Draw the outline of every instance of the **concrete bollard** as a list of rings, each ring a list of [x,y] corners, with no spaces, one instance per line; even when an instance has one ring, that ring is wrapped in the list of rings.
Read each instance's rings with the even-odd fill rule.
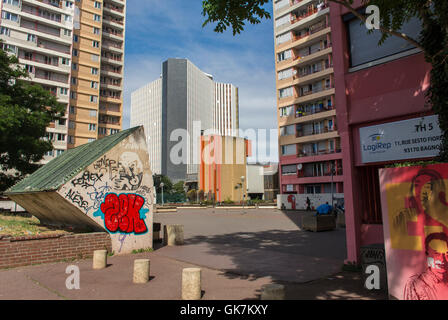
[[[182,274],[182,300],[201,300],[201,268],[184,268]]]
[[[103,269],[107,267],[107,250],[95,250],[93,256],[93,269]]]
[[[136,259],[134,262],[133,283],[139,284],[143,284],[148,282],[149,281],[150,269],[150,260],[148,259]]]
[[[165,225],[164,228],[164,245],[173,246],[179,245],[183,245],[184,243],[184,238],[183,225]]]
[[[283,285],[277,284],[268,284],[262,286],[261,300],[284,300],[285,298],[285,288]]]

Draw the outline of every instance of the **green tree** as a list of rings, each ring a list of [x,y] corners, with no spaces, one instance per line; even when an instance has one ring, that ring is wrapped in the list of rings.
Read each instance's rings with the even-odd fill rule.
[[[177,193],[178,194],[185,195],[184,185],[184,181],[180,181],[176,183],[173,186],[173,192]]]
[[[430,78],[430,86],[427,92],[427,101],[439,118],[440,127],[443,133],[440,157],[440,161],[448,161],[448,24],[448,0],[362,0],[363,5],[376,5],[380,10],[380,30],[383,36],[379,44],[380,45],[390,36],[400,37],[423,51],[426,60],[432,67]],[[214,29],[217,32],[222,32],[231,27],[234,35],[241,32],[244,28],[246,20],[252,24],[259,24],[263,18],[270,18],[270,14],[263,7],[270,0],[202,0],[203,9],[202,14],[207,17],[202,26],[211,23],[218,23]],[[417,40],[400,31],[404,23],[408,22],[412,18],[418,18],[421,22],[422,30]],[[345,7],[362,21],[366,22],[367,16],[357,11],[353,6],[353,0],[328,0]]]
[[[160,185],[162,181],[164,185],[163,188],[164,195],[165,194],[169,194],[172,192],[173,186],[172,181],[167,176],[163,175],[155,175],[153,176],[154,184],[155,188],[156,186],[156,193],[159,194],[162,192],[162,189]]]
[[[45,153],[53,149],[52,143],[44,139],[46,135],[46,128],[54,121],[64,115],[65,109],[50,92],[44,89],[39,85],[28,82],[29,75],[23,66],[19,66],[17,57],[6,52],[2,48],[2,44],[0,40],[0,191],[4,191],[13,185],[25,176],[34,172],[40,166],[38,162],[42,159]]]

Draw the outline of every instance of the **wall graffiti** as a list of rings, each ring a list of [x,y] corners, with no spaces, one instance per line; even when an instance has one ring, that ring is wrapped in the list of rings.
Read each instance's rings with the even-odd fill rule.
[[[90,173],[90,172],[86,170],[80,178],[75,179],[71,182],[74,187],[80,186],[83,188],[87,189],[89,187],[93,187],[99,180],[100,182],[104,174],[96,173]]]
[[[386,201],[383,201],[383,219],[385,226],[386,261],[389,275],[393,278],[389,290],[395,297],[408,300],[428,300],[448,299],[448,207],[447,200],[448,172],[448,164],[424,167],[417,167],[386,169],[381,170],[381,182]]]
[[[80,192],[76,190],[71,189],[65,194],[66,199],[69,199],[72,203],[76,204],[83,210],[87,213],[89,204],[80,193]]]
[[[120,156],[120,160],[118,164],[119,169],[118,172],[118,176],[115,181],[115,188],[121,190],[127,190],[134,191],[138,189],[141,185],[143,177],[143,166],[137,154],[133,152],[125,152]]]
[[[109,179],[114,180],[115,176],[119,169],[118,165],[118,161],[113,159],[110,159],[105,155],[102,157],[93,164],[93,168],[99,172],[97,173],[109,173]]]
[[[104,202],[101,204],[100,209],[94,216],[101,216],[104,220],[105,226],[108,231],[112,233],[121,232],[119,233],[128,234],[132,233],[137,234],[145,234],[148,230],[145,221],[146,217],[145,215],[148,211],[148,209],[142,209],[145,202],[145,199],[139,195],[135,194],[122,194],[118,195],[111,193],[106,196]]]

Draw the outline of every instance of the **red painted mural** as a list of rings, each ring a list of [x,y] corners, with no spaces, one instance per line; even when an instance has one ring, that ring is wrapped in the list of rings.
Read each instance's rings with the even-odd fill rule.
[[[443,300],[448,299],[448,202],[447,194],[448,186],[448,163],[423,167],[412,167],[384,169],[380,171],[385,244],[389,291],[390,294],[399,299],[414,300]]]

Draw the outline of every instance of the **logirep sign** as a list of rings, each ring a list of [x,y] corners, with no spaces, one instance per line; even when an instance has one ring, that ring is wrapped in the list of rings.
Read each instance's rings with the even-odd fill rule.
[[[139,195],[135,194],[122,194],[118,195],[111,193],[106,196],[104,201],[100,207],[100,211],[97,215],[101,215],[104,220],[106,229],[112,233],[120,232],[126,234],[134,233],[135,234],[142,234],[147,232],[148,230],[144,220],[145,219],[144,214],[148,211],[142,208],[145,202],[145,199]]]
[[[363,163],[370,163],[414,159],[420,159],[438,156],[440,145],[440,138],[442,134],[441,130],[438,124],[438,116],[427,116],[405,120],[386,123],[378,125],[363,127],[359,129],[361,157]]]

